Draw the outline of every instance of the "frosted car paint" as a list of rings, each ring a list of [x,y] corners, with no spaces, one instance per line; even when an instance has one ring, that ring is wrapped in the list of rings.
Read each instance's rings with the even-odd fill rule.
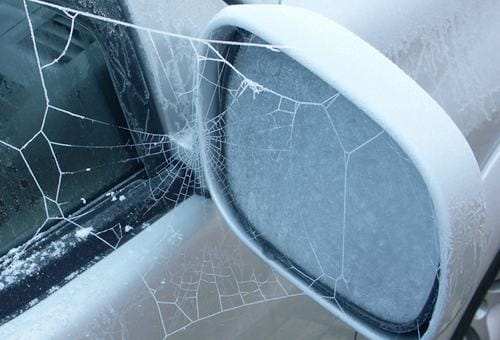
[[[61,338],[70,333],[65,333],[59,326],[65,325],[66,329],[71,328],[74,333],[71,333],[76,337],[83,334],[88,334],[99,337],[106,333],[109,334],[105,328],[99,328],[99,324],[103,325],[107,324],[102,319],[100,323],[96,323],[95,315],[107,315],[110,321],[117,313],[107,312],[111,305],[109,302],[110,296],[106,294],[101,294],[96,296],[90,295],[84,301],[81,305],[76,305],[75,312],[65,317],[64,306],[60,310],[60,314],[52,315],[58,317],[47,319],[45,316],[47,311],[46,306],[51,303],[51,298],[46,299],[39,304],[40,308],[33,308],[33,313],[26,313],[31,315],[28,323],[22,321],[28,321],[22,317],[19,318],[16,329],[22,333],[18,335],[25,334],[27,338],[39,333],[45,326],[57,332]],[[368,8],[363,14],[356,12],[354,16],[349,16],[350,20],[357,21],[366,25],[366,30],[377,34],[377,29],[370,28],[372,24],[376,24],[373,21],[369,22],[365,20],[370,11]],[[122,254],[133,248],[134,240],[130,241],[132,242],[117,250],[117,256],[110,257],[110,262],[106,265],[113,267],[120,262],[121,257],[118,254]],[[71,304],[75,291],[72,285],[61,287],[54,295],[61,294],[66,294],[66,303]],[[323,14],[330,15],[338,15],[342,17],[342,13],[349,10],[349,2],[344,6],[339,6],[337,9],[332,7],[327,10],[322,10]],[[124,302],[130,299],[130,285],[128,290],[115,290],[115,292],[121,292],[118,298]],[[84,273],[73,281],[77,284],[84,286],[88,283],[89,276]],[[489,171],[487,176],[483,177],[483,181],[485,177],[489,179],[488,183],[498,184],[497,178],[500,176],[494,176],[494,172]],[[5,335],[12,335],[13,328],[9,328],[13,324],[7,324],[1,328],[0,332]],[[491,190],[487,190],[487,197],[496,198],[495,191],[496,187],[492,186]],[[278,307],[278,310],[286,308],[288,311],[288,316],[292,316],[295,308],[283,305],[283,307]],[[486,212],[492,217],[492,221],[499,221],[499,219],[494,217],[496,212],[491,209]],[[384,22],[391,22],[383,15],[392,11],[384,10],[381,6],[382,13],[379,17],[385,17]],[[142,326],[151,327],[159,324],[150,320],[149,323],[143,323]],[[118,283],[111,280],[108,283],[110,288],[109,292],[113,292],[113,285]],[[293,336],[298,336],[305,328],[300,328],[294,333],[289,333]],[[131,270],[131,266],[122,266],[121,269],[124,273]],[[147,307],[154,311],[156,307],[154,304],[148,304]],[[114,336],[123,336],[124,332],[116,331]],[[92,312],[78,314],[78,310],[83,312],[84,308]],[[138,328],[139,323],[135,323],[131,321],[129,327],[137,326]],[[156,270],[162,270],[162,264],[157,264]],[[317,309],[313,311],[321,315],[322,309]],[[141,246],[137,246],[134,251],[141,251]],[[334,328],[333,330],[338,337],[338,330]],[[219,329],[214,331],[217,334],[223,330]],[[303,304],[299,303],[297,307],[303,308]],[[303,3],[302,5],[312,4],[312,2]],[[98,283],[101,288],[104,288],[102,284]],[[121,329],[126,331],[127,327]],[[365,2],[365,6],[370,5]],[[99,267],[100,263],[95,265]],[[148,23],[147,19],[144,24]],[[55,333],[51,334],[56,337]],[[141,287],[140,283],[137,287]],[[308,304],[305,300],[304,304]],[[203,226],[199,225],[200,229]],[[270,314],[271,316],[277,314]],[[405,5],[401,5],[403,8]],[[326,7],[320,7],[323,9]]]

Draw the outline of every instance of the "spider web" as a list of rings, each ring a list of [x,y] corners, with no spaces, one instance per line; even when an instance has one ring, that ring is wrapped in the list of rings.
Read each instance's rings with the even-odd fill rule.
[[[1,289],[13,284],[22,276],[40,270],[38,263],[47,258],[56,259],[64,255],[67,246],[94,237],[113,250],[120,246],[125,235],[136,229],[144,229],[148,224],[135,225],[133,221],[100,228],[79,222],[82,216],[91,214],[99,209],[100,205],[82,210],[66,212],[65,205],[69,203],[61,198],[65,185],[65,178],[98,171],[99,169],[137,163],[144,159],[160,156],[165,161],[155,166],[156,176],[147,180],[148,194],[147,199],[152,208],[164,199],[176,206],[186,198],[187,187],[194,184],[194,190],[201,194],[208,192],[202,177],[202,170],[195,132],[196,125],[194,112],[177,112],[182,118],[183,126],[173,133],[158,133],[148,132],[148,118],[142,127],[132,127],[98,119],[85,112],[74,112],[60,104],[52,96],[53,91],[46,80],[48,71],[64,62],[71,50],[79,20],[83,18],[125,27],[147,35],[158,64],[174,95],[176,105],[190,108],[197,91],[196,87],[186,91],[182,84],[171,83],[171,68],[160,54],[157,41],[163,39],[174,39],[186,49],[180,53],[173,53],[174,58],[182,58],[182,53],[194,55],[198,63],[206,60],[205,56],[199,54],[200,45],[209,47],[213,44],[226,42],[206,40],[140,26],[93,13],[81,11],[38,0],[21,0],[21,4],[30,33],[30,44],[36,60],[36,68],[43,94],[42,118],[39,127],[27,141],[21,145],[2,139],[0,144],[22,159],[24,165],[35,184],[44,208],[44,219],[27,241],[9,251],[3,258]],[[181,264],[179,271],[166,273],[161,282],[150,282],[147,275],[139,274],[144,284],[144,299],[152,298],[157,308],[164,339],[174,334],[181,335],[183,331],[198,323],[225,313],[249,306],[304,295],[268,266],[248,262],[248,256],[252,256],[240,242],[232,236],[233,241],[207,245],[194,255],[181,253],[175,261]],[[47,132],[47,121],[54,115],[65,116],[69,121],[84,124],[102,133],[118,130],[137,136],[138,140],[116,145],[72,144],[56,140]],[[46,61],[41,56],[33,15],[40,7],[49,8],[67,19],[70,24],[64,46],[55,58]],[[88,150],[105,151],[119,155],[110,161],[71,169],[66,168],[60,158],[60,149],[76,153]],[[28,155],[29,147],[41,138],[48,147],[47,152],[43,157],[57,172],[56,186],[47,190],[43,176]],[[43,253],[26,256],[33,245],[64,222],[74,226],[75,231],[49,244]],[[106,201],[124,205],[128,199],[124,192],[112,189],[101,196]],[[241,86],[253,88],[258,93],[262,87],[248,79],[243,79]],[[262,48],[275,48],[267,45],[237,42],[227,42],[232,44]],[[128,150],[139,147],[144,153],[130,157],[123,150]],[[217,301],[204,309],[202,300],[212,295]],[[183,176],[184,180],[180,188],[173,188],[169,185],[175,179]],[[80,197],[79,201],[84,206],[90,203],[90,198]],[[100,236],[110,232],[114,235],[114,241]],[[169,166],[172,158],[182,161],[173,167]],[[49,290],[48,295],[59,289],[59,285]],[[218,62],[229,63],[222,55]],[[75,277],[75,272],[65,279],[70,280]],[[202,294],[203,286],[211,291]],[[36,299],[30,302],[30,307],[40,300]],[[178,195],[172,195],[172,190],[179,190]],[[168,60],[175,63],[179,60]]]
[[[328,95],[315,98],[298,98],[271,88],[240,69],[228,54],[221,53],[220,46],[234,46],[280,55],[285,46],[273,46],[252,37],[246,40],[203,39],[141,26],[98,13],[82,11],[38,0],[22,0],[43,95],[44,107],[39,129],[22,145],[0,139],[0,144],[20,157],[36,186],[44,206],[45,218],[28,241],[10,251],[4,258],[4,286],[14,283],[21,273],[37,270],[37,258],[20,261],[28,249],[61,222],[69,223],[75,227],[75,234],[54,242],[44,256],[56,258],[64,253],[64,244],[95,237],[112,249],[116,249],[130,231],[147,227],[134,221],[98,228],[80,222],[82,216],[98,210],[100,205],[80,211],[68,213],[61,198],[66,178],[126,164],[136,164],[143,160],[156,159],[151,177],[144,182],[148,193],[145,199],[152,209],[166,200],[176,207],[188,197],[191,190],[200,194],[209,194],[203,177],[200,138],[211,147],[207,155],[209,165],[218,171],[232,173],[229,165],[233,159],[245,155],[253,160],[253,165],[260,164],[262,154],[277,160],[285,159],[290,171],[294,172],[300,161],[291,162],[298,152],[296,131],[303,107],[321,112],[328,118],[328,110],[340,100],[338,91],[330,89]],[[69,110],[52,98],[51,89],[46,80],[47,72],[61,63],[70,51],[78,21],[83,18],[125,28],[145,37],[152,48],[149,58],[155,59],[160,68],[155,80],[167,85],[165,91],[171,94],[160,99],[168,110],[175,113],[178,121],[170,122],[163,111],[163,124],[173,128],[167,133],[154,131],[147,111],[145,121],[133,127],[93,118],[90,113]],[[303,295],[271,268],[250,268],[243,274],[246,262],[242,254],[244,246],[235,241],[236,246],[228,248],[226,244],[210,244],[195,254],[182,254],[174,260],[181,264],[175,272],[167,272],[162,280],[153,282],[145,275],[139,274],[144,285],[145,299],[152,298],[158,313],[164,338],[181,333],[203,321],[243,307]],[[343,311],[343,306],[337,299],[337,291],[350,292],[350,279],[346,271],[346,223],[349,171],[352,157],[384,136],[384,130],[374,129],[360,135],[354,140],[346,140],[336,122],[330,119],[326,122],[330,130],[329,134],[340,146],[342,153],[341,165],[342,199],[340,229],[334,231],[340,246],[338,267],[332,268],[305,228],[306,222],[296,234],[298,240],[307,246],[306,263],[315,263],[316,270],[304,271],[296,257],[288,268],[302,277],[309,287],[316,287],[320,282],[334,288],[324,296]],[[119,130],[135,137],[122,144],[112,145],[74,144],[54,140],[47,131],[47,122],[53,114],[61,115],[102,132]],[[33,4],[56,11],[70,21],[68,36],[60,53],[51,60],[42,59],[32,17],[34,10]],[[226,129],[247,124],[245,116],[239,114],[239,106],[249,100],[264,102],[274,109],[262,112],[258,137],[275,136],[273,145],[263,146],[258,143],[226,135]],[[218,65],[218,81],[214,82],[201,73],[198,79],[187,79],[193,86],[189,88],[176,77],[172,77],[173,64],[181,62],[186,54],[195,59],[199,68],[210,63]],[[41,177],[27,155],[31,145],[41,139],[48,145],[46,158],[57,171],[56,185],[48,192]],[[103,150],[116,155],[110,161],[72,169],[65,169],[57,151],[62,148],[76,153],[88,150]],[[194,103],[203,83],[209,83],[215,88],[213,101],[226,102],[226,107],[212,118],[206,112],[198,112],[198,118],[203,117],[200,128]],[[172,51],[170,60],[163,57],[158,42],[163,39],[174,39],[184,50]],[[121,209],[126,209],[127,195],[118,189],[109,191],[103,195],[104,201],[122,204]],[[215,308],[204,310],[201,302],[207,295],[215,298]],[[238,188],[224,187],[234,202],[240,201]],[[285,227],[276,240],[278,244],[290,236]],[[232,73],[232,80],[222,85],[221,79],[228,70]],[[256,204],[254,198],[245,203],[248,211],[259,211],[251,207]],[[111,231],[115,237],[113,241],[100,235]],[[132,157],[125,150],[135,149],[142,150]],[[264,235],[258,230],[252,230],[255,240]],[[130,77],[129,70],[119,69],[124,78]],[[173,184],[177,178],[182,178],[180,187]],[[84,205],[88,203],[86,197],[80,197]],[[430,255],[426,260],[431,262],[436,258]],[[436,272],[439,264],[431,263]],[[215,98],[225,92],[226,98]],[[202,287],[207,288],[206,293],[201,294]],[[299,215],[302,221],[309,217]],[[236,187],[239,181],[233,178]]]

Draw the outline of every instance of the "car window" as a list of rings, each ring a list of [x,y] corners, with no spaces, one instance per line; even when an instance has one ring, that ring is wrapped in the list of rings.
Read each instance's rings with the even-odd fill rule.
[[[33,32],[37,39],[38,61],[34,52],[30,29],[25,20],[6,22],[1,26],[0,41],[2,48],[0,55],[0,140],[0,155],[3,164],[0,170],[0,184],[3,189],[0,194],[1,215],[0,220],[0,255],[34,235],[38,229],[55,223],[62,213],[66,215],[78,209],[140,168],[139,162],[122,162],[137,156],[134,146],[113,149],[106,146],[131,144],[130,132],[118,127],[127,126],[109,74],[101,48],[93,35],[83,26],[72,21],[69,17],[41,7],[32,17],[34,25]],[[8,2],[3,5],[2,14],[10,19],[24,16],[24,10],[19,6]],[[38,62],[41,66],[45,82],[41,83]],[[108,125],[97,126],[92,120],[104,122]],[[66,38],[70,33],[72,37],[68,45]],[[77,113],[84,113],[86,118],[82,119]]]
[[[132,238],[148,225],[194,193],[195,188],[193,172],[175,155],[176,151],[163,131],[137,51],[133,33],[123,26],[84,16],[51,3],[41,4],[10,0],[0,3],[0,103],[0,156],[2,160],[0,172],[0,254],[0,320],[4,322],[14,317]],[[98,8],[113,11],[117,17],[124,16],[121,4],[109,2]]]

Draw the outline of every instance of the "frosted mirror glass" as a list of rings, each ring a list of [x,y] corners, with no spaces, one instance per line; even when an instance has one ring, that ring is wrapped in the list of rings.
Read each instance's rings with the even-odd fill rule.
[[[213,93],[204,125],[208,143],[209,163],[220,190],[213,194],[222,196],[232,214],[237,216],[238,227],[281,266],[340,308],[357,314],[378,327],[397,333],[422,331],[431,314],[439,276],[439,248],[434,206],[426,185],[412,161],[387,132],[341,93],[284,53],[275,49],[252,46],[225,47],[216,53],[231,61],[223,64],[208,54],[205,67],[216,69],[217,83],[203,76],[201,83]],[[235,39],[256,44],[265,42],[245,32],[239,32]]]

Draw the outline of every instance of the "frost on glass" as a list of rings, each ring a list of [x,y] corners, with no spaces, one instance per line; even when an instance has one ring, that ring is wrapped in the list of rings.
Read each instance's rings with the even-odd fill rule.
[[[71,1],[7,0],[0,3],[0,28],[19,39],[8,43],[21,46],[24,54],[9,53],[8,46],[0,50],[0,141],[2,196],[16,202],[0,209],[0,291],[18,283],[22,276],[39,271],[43,261],[60,258],[78,244],[95,238],[111,251],[122,245],[127,236],[147,228],[151,221],[140,219],[168,203],[172,209],[193,194],[208,196],[200,160],[200,136],[213,147],[207,155],[227,186],[225,192],[251,222],[252,238],[269,242],[276,250],[286,255],[290,269],[341,309],[353,307],[401,323],[414,320],[430,294],[439,265],[432,207],[426,188],[410,160],[390,137],[347,99],[288,58],[278,48],[257,40],[243,41],[232,37],[222,42],[129,23],[120,8],[95,1]],[[247,253],[246,249],[222,226],[210,232],[212,239],[191,254],[174,247],[177,234],[166,231],[172,238],[158,240],[179,253],[164,262],[177,261],[177,270],[139,274],[143,286],[135,306],[128,306],[135,317],[142,312],[146,300],[151,303],[161,337],[183,334],[204,321],[259,304],[305,296],[272,269]],[[204,63],[216,65],[222,78],[208,84],[218,91],[212,102],[222,109],[209,118],[195,110],[200,88],[208,79],[201,75],[199,79],[183,71],[193,72]],[[46,244],[43,252],[33,252],[39,243],[64,225],[72,226],[71,232]],[[89,217],[100,213],[109,206],[109,213],[134,212],[115,224],[106,214],[90,223]],[[113,186],[143,168],[145,175],[130,181],[133,191],[127,192]],[[124,322],[121,313],[110,308],[101,328]],[[74,271],[47,291],[50,295],[79,274]],[[219,52],[221,46],[243,47],[236,56]],[[43,293],[23,308],[34,306],[44,297]],[[90,86],[90,77],[96,77],[100,88]],[[94,72],[96,68],[114,71],[103,78],[103,72]],[[23,79],[19,84],[8,80],[15,77]],[[133,210],[140,201],[142,210]],[[123,118],[113,113],[121,109]],[[394,292],[389,300],[386,291]],[[82,49],[94,53],[81,54]]]
[[[439,250],[433,204],[425,183],[409,157],[384,130],[340,93],[282,52],[253,46],[243,46],[238,49],[209,49],[205,69],[213,66],[212,55],[227,55],[231,63],[215,66],[222,92],[214,87],[211,100],[220,102],[212,106],[205,119],[208,156],[214,178],[237,215],[243,229],[268,252],[273,253],[289,271],[341,307],[361,313],[368,319],[378,319],[382,326],[392,330],[415,329],[428,318],[438,274]],[[200,83],[209,89],[214,78],[208,70]],[[265,43],[252,36],[244,38],[253,43]]]

